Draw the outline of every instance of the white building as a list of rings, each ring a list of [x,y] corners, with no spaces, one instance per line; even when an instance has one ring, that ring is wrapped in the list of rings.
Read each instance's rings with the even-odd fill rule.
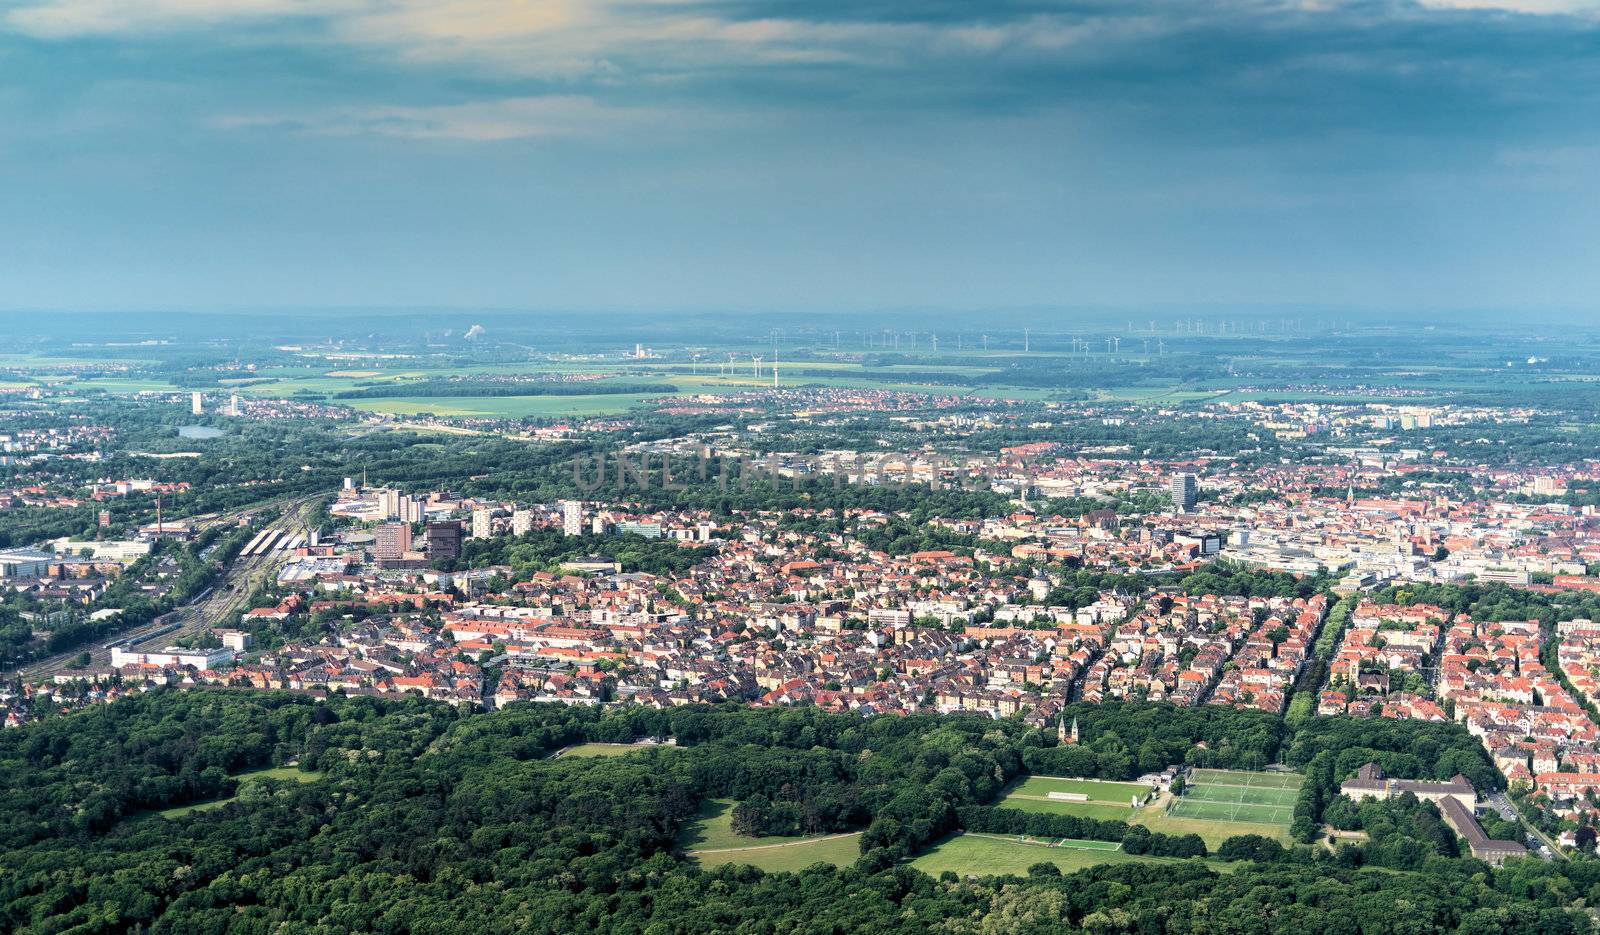
[[[560,503],[562,513],[564,534],[568,536],[577,536],[583,534],[583,507],[581,501],[571,500],[565,500]]]
[[[118,668],[129,665],[146,665],[190,667],[199,670],[209,669],[232,660],[235,654],[233,650],[225,647],[202,649],[187,649],[179,647],[167,647],[157,652],[142,652],[116,647],[111,650],[111,667]]]
[[[532,510],[524,509],[518,509],[513,512],[512,519],[512,533],[516,536],[525,535],[531,531],[533,527],[534,514]]]
[[[59,555],[80,556],[87,551],[92,558],[110,561],[131,562],[150,553],[152,545],[149,541],[130,540],[75,541],[66,536],[51,542],[51,548]]]
[[[486,539],[492,537],[492,510],[486,507],[479,507],[472,510],[471,525],[471,537],[475,539]]]

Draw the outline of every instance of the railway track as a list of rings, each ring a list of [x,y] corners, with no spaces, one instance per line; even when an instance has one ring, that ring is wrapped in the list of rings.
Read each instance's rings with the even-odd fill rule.
[[[113,646],[158,648],[218,625],[243,605],[253,591],[272,576],[283,562],[292,555],[289,545],[297,540],[304,544],[308,524],[321,494],[291,499],[285,503],[283,515],[269,523],[224,570],[221,577],[194,600],[144,625],[120,633],[89,648],[91,668],[108,665]],[[19,672],[25,680],[34,681],[51,677],[67,669],[86,649],[81,647],[38,661],[22,668]],[[274,504],[268,503],[206,519],[208,525],[238,521],[239,517]],[[272,542],[264,547],[259,542],[270,533]],[[244,555],[250,545],[258,545],[253,554]]]

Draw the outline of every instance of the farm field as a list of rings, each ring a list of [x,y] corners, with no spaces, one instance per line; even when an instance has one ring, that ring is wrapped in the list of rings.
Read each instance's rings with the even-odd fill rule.
[[[1294,807],[1302,777],[1292,774],[1215,770],[1196,770],[1184,794],[1171,808],[1168,814],[1172,818],[1254,823],[1287,827],[1292,820]]]
[[[383,414],[406,415],[429,413],[446,417],[520,418],[527,417],[584,416],[621,414],[652,399],[660,398],[663,394],[603,394],[576,396],[510,397],[390,397],[371,399],[331,400],[336,403],[365,411]]]
[[[1105,842],[1073,842],[1066,846],[1055,847],[1039,843],[1023,843],[1012,837],[972,833],[961,833],[945,839],[914,859],[912,866],[934,876],[948,869],[960,875],[1025,875],[1028,867],[1041,862],[1053,863],[1065,873],[1103,864],[1136,862],[1157,863],[1183,863],[1178,859],[1125,854],[1116,845]],[[1213,868],[1226,872],[1231,865],[1214,861]]]
[[[749,837],[735,833],[731,827],[731,814],[735,801],[718,799],[703,802],[699,818],[684,828],[679,840],[680,846],[704,867],[709,868],[731,863],[746,864],[771,872],[802,869],[819,861],[840,866],[847,865],[859,858],[859,832],[823,835]]]

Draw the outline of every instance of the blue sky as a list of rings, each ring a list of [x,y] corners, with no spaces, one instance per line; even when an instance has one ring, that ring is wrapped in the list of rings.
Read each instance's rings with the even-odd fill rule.
[[[496,307],[542,309],[841,309],[1314,304],[1386,310],[1472,308],[1593,310],[1600,291],[1600,0],[1302,0],[1127,0],[983,2],[664,0],[0,0],[0,308]]]

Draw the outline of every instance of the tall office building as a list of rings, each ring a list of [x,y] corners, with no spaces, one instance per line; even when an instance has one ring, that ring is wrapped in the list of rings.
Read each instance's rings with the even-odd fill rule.
[[[239,397],[237,393],[231,395],[230,404],[230,410],[229,414],[234,417],[238,417],[240,414],[240,406]]]
[[[401,559],[411,548],[411,526],[403,523],[385,523],[375,528],[374,556],[380,561]]]
[[[1197,481],[1193,474],[1184,473],[1174,475],[1169,482],[1169,491],[1175,512],[1184,513],[1191,512],[1196,504],[1197,490]]]
[[[458,521],[428,523],[427,530],[428,556],[430,560],[451,559],[459,558],[461,553],[462,529]]]
[[[533,527],[534,514],[532,510],[524,509],[517,509],[512,514],[512,535],[519,536],[525,535],[531,531]]]
[[[191,412],[195,415],[201,415],[204,411],[202,392],[196,391],[191,394]]]
[[[400,505],[401,495],[399,491],[392,489],[385,489],[379,492],[379,511],[384,519],[394,519],[401,516],[401,510]]]
[[[399,517],[402,522],[412,523],[421,522],[425,517],[425,512],[422,501],[415,497],[401,495],[398,501],[398,507]]]
[[[568,536],[577,536],[583,534],[583,506],[581,501],[571,500],[565,500],[560,503],[562,513],[564,534]]]
[[[486,539],[492,537],[492,510],[485,507],[479,507],[472,510],[471,521],[471,537],[475,539]]]

